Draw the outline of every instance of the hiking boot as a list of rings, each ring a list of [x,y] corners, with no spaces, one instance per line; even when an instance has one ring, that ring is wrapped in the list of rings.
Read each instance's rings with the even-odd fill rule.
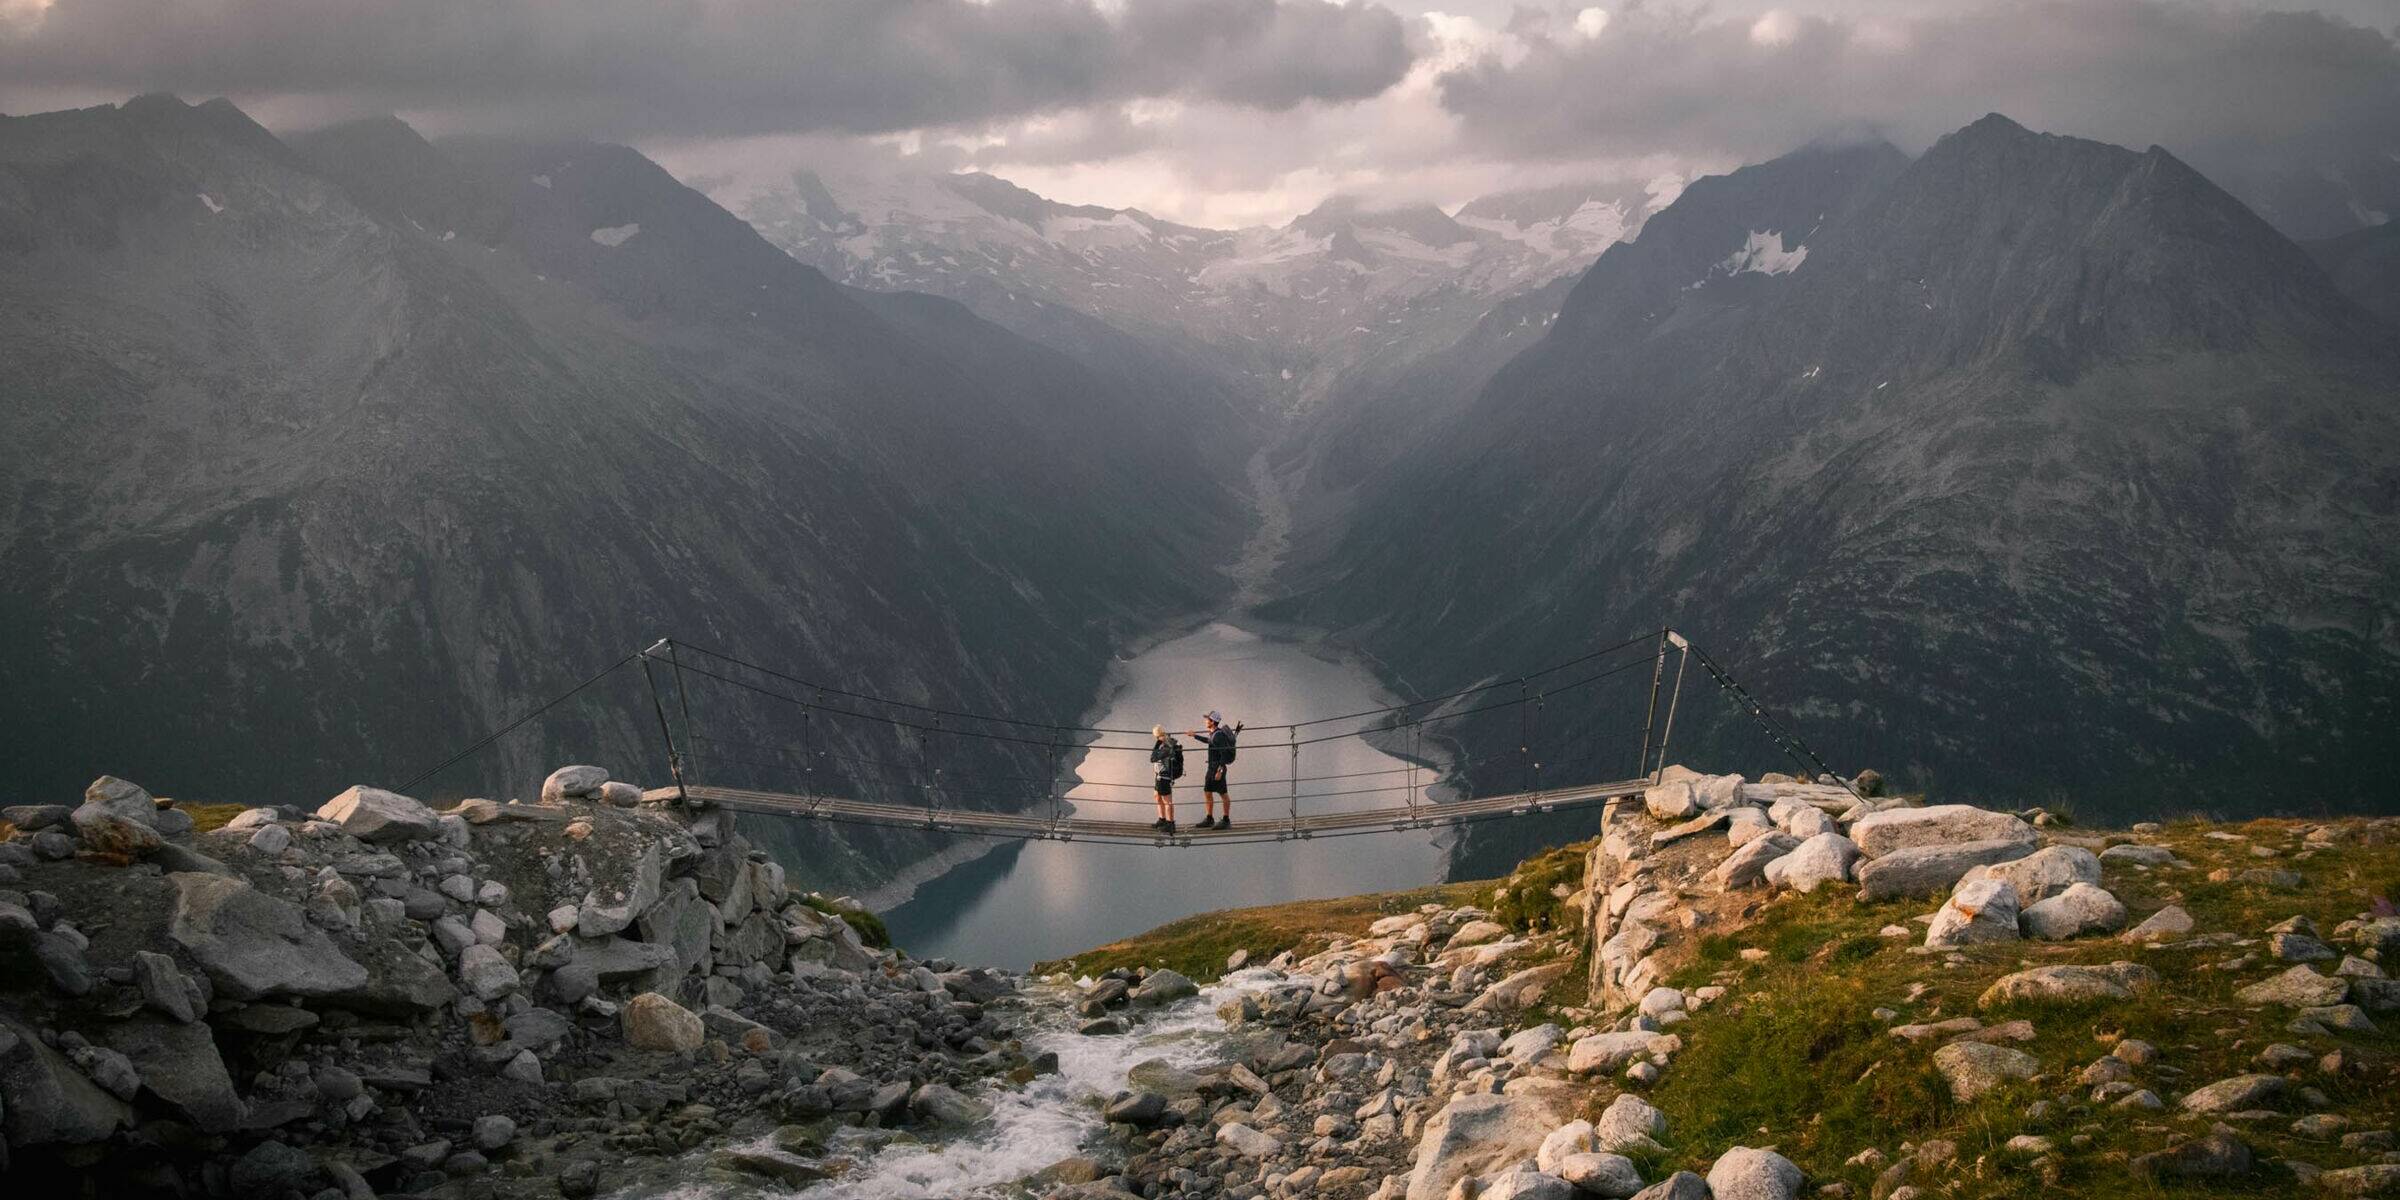
[[[1218,821],[1215,828],[1221,831],[1231,829],[1230,815],[1228,815]]]
[[[1172,829],[1172,822],[1166,818],[1161,817],[1153,821],[1153,829],[1165,831]]]
[[[1164,832],[1171,835],[1177,833],[1177,828],[1176,823],[1170,820],[1165,823]]]
[[[1217,827],[1216,819],[1212,816],[1204,819],[1197,827],[1198,829],[1205,830],[1213,829]]]

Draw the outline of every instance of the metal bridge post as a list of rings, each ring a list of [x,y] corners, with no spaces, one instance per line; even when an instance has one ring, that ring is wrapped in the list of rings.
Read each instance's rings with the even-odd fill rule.
[[[668,656],[675,683],[684,734],[684,753],[689,762],[688,773],[694,776],[698,773],[699,764],[696,743],[693,737],[691,712],[683,669],[680,664],[679,647],[667,640]]]
[[[1635,778],[1648,777],[1651,772],[1650,761],[1660,685],[1663,677],[1663,667],[1668,645],[1666,631],[1662,629],[1654,660],[1653,677],[1650,688]]]
[[[1290,747],[1290,768],[1291,778],[1289,800],[1290,817],[1292,828],[1295,833],[1299,833],[1299,794],[1298,789],[1300,748],[1296,735],[1296,726],[1287,728],[1287,741]],[[1230,812],[1230,800],[1226,806]]]
[[[1411,823],[1417,820],[1419,800],[1417,781],[1418,759],[1421,754],[1421,725],[1411,721],[1412,746],[1407,762],[1408,805]],[[1403,721],[1408,719],[1407,710],[1403,709],[1401,714]]]
[[[677,788],[677,804],[688,805],[681,754],[664,706],[657,679],[651,665],[652,655],[668,642],[664,638],[640,654],[643,672],[653,700],[654,710],[666,744],[671,775]]]
[[[1669,629],[1664,636],[1681,652],[1664,724],[1658,743],[1658,759],[1657,766],[1650,776],[1654,782],[1665,766],[1669,743],[1679,702],[1681,687],[1691,652],[1690,643],[1681,635]]]

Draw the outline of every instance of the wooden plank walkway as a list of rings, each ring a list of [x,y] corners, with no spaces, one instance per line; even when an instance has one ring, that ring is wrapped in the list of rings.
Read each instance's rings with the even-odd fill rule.
[[[1276,811],[1274,797],[1244,800],[1244,808],[1273,815],[1248,817],[1228,830],[1200,830],[1186,822],[1175,834],[1164,834],[1145,822],[952,808],[936,808],[769,791],[694,785],[682,790],[691,802],[736,810],[976,836],[1180,847],[1259,843],[1438,828],[1483,820],[1592,807],[1639,796],[1651,783],[1647,778],[1472,798],[1450,803],[1337,811],[1291,816],[1288,810]],[[668,786],[650,790],[645,800],[671,803],[678,791]]]

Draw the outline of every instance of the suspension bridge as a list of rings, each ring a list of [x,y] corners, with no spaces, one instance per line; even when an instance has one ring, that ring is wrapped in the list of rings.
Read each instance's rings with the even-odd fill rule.
[[[1637,796],[1660,779],[1692,665],[1812,778],[1840,777],[1703,651],[1672,629],[1661,628],[1527,674],[1493,680],[1449,694],[1355,713],[1244,724],[1231,788],[1240,816],[1223,828],[1158,827],[1147,772],[1134,782],[1079,779],[1060,769],[1062,755],[1137,755],[1144,764],[1154,742],[1150,730],[1062,724],[950,709],[815,683],[718,651],[664,638],[609,670],[638,663],[648,687],[673,783],[648,791],[646,801],[967,836],[1182,847],[1276,842],[1419,830],[1609,805]],[[1578,705],[1580,754],[1561,762],[1541,755],[1543,714],[1566,704]],[[1401,766],[1310,772],[1331,747],[1362,741]],[[878,730],[890,753],[862,753],[861,726]],[[1185,806],[1200,773],[1194,770],[1176,786]]]

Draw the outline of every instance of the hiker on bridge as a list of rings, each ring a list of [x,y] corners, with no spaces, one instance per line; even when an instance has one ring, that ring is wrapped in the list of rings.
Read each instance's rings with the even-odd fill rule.
[[[1154,745],[1150,756],[1154,771],[1154,784],[1158,815],[1153,827],[1165,833],[1176,832],[1172,797],[1173,781],[1184,773],[1183,749],[1179,741],[1169,736],[1162,726],[1153,726]]]
[[[1207,748],[1208,755],[1204,775],[1203,792],[1206,815],[1198,829],[1230,829],[1230,799],[1227,793],[1227,768],[1236,760],[1236,738],[1242,727],[1239,722],[1227,728],[1219,711],[1213,710],[1204,715],[1205,730],[1186,733]],[[1219,802],[1223,803],[1224,813],[1220,820],[1216,811]]]

